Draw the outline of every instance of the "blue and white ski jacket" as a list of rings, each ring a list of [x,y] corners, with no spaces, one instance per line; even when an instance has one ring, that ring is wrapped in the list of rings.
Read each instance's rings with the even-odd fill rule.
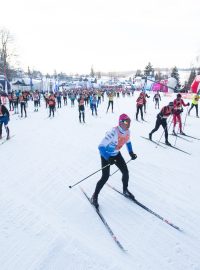
[[[130,139],[130,132],[128,129],[127,131],[122,129],[120,126],[116,126],[118,127],[114,127],[111,131],[107,132],[104,138],[101,142],[98,148],[100,152],[100,155],[106,160],[107,160],[112,156],[116,156],[119,152],[121,148],[125,143],[127,147],[129,153],[133,151],[132,149],[132,145]]]

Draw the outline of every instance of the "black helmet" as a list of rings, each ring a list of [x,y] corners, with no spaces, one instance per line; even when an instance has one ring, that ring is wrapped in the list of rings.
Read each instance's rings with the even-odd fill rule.
[[[168,106],[173,107],[173,102],[169,102]]]
[[[179,94],[181,93],[177,94],[177,98],[181,98],[181,94]]]

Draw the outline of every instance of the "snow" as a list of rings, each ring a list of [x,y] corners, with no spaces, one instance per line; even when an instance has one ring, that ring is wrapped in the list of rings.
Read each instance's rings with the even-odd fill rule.
[[[135,96],[114,98],[114,113],[106,113],[107,97],[98,109],[98,116],[92,116],[89,107],[86,107],[86,125],[79,124],[77,104],[72,108],[70,104],[57,110],[54,119],[48,119],[48,112],[43,101],[38,113],[34,112],[32,101],[28,105],[28,117],[21,119],[16,115],[12,115],[9,125],[13,138],[0,146],[1,179],[0,184],[0,260],[1,270],[48,270],[52,269],[101,270],[105,269],[114,270],[161,270],[200,270],[200,207],[199,161],[200,151],[200,141],[188,138],[189,142],[178,138],[175,145],[192,154],[188,155],[173,149],[157,147],[151,142],[144,140],[141,136],[147,136],[154,126],[158,110],[154,110],[153,93],[148,100],[145,118],[148,122],[135,122],[135,102],[138,92]],[[129,188],[139,201],[183,230],[180,232],[126,199],[105,185],[99,196],[100,209],[104,217],[118,239],[128,253],[123,253],[112,239],[94,210],[80,190],[81,185],[90,197],[102,173],[96,174],[69,190],[69,187],[100,168],[100,159],[98,151],[98,145],[105,133],[118,123],[118,116],[122,113],[126,113],[131,116],[131,135],[134,152],[139,156],[136,160],[128,163],[130,177]],[[186,120],[185,132],[196,137],[200,137],[199,127],[199,119],[194,117],[194,109]],[[116,172],[109,180],[110,184],[121,190],[121,172]],[[169,103],[174,97],[166,97],[162,96],[161,107]],[[159,140],[164,129],[160,128],[158,132],[153,134],[153,139]],[[121,151],[126,161],[130,159],[125,146]],[[169,142],[174,143],[176,138],[169,136]],[[185,108],[182,118],[184,122],[187,109]],[[116,167],[112,166],[111,173],[115,171]]]

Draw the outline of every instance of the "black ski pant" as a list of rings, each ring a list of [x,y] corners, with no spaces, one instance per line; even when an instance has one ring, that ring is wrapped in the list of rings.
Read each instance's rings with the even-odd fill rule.
[[[88,107],[89,102],[89,98],[85,98],[84,101],[85,107],[87,105]]]
[[[144,104],[144,113],[146,113],[146,101]]]
[[[155,128],[149,133],[152,134],[158,130],[160,126],[161,124],[163,128],[165,133],[165,140],[167,143],[168,139],[168,133],[167,120],[166,118],[162,118],[158,116],[156,121]]]
[[[92,104],[91,108],[92,110],[92,116],[94,113],[93,114],[94,110],[96,115],[97,115],[97,105],[96,104]]]
[[[159,99],[155,99],[155,109],[158,108],[159,110]]]
[[[21,117],[23,117],[23,110],[25,114],[25,117],[27,117],[26,108],[26,103],[25,102],[21,102],[20,104],[21,110]]]
[[[143,119],[144,121],[143,116],[143,105],[138,105],[140,106],[137,106],[136,116],[136,120],[138,120],[138,115],[140,110],[140,112],[142,121]]]
[[[51,112],[54,118],[55,105],[51,106],[49,106],[49,117],[51,117]]]
[[[194,106],[196,110],[196,116],[198,116],[198,104],[191,104],[191,108],[189,109],[188,114],[190,114],[190,112],[193,108]]]
[[[101,97],[98,97],[97,104],[97,108],[100,103],[101,105]]]
[[[39,111],[38,110],[39,101],[38,100],[34,100],[34,105],[35,111]]]
[[[64,103],[64,105],[67,105],[67,97],[63,97]]]
[[[49,99],[45,98],[45,103],[47,109],[48,106],[48,100]]]
[[[17,114],[18,114],[18,104],[19,106],[18,101],[14,101],[13,104],[14,102],[14,113]]]
[[[84,105],[80,105],[79,108],[79,120],[81,123],[81,116],[82,114],[82,119],[85,124],[85,110]]]
[[[59,99],[57,100],[58,106],[57,108],[61,108],[61,100]]]
[[[113,113],[113,101],[110,101],[108,102],[107,113],[111,104],[112,111]]]
[[[3,122],[0,122],[0,138],[2,135],[2,130]],[[5,127],[7,135],[7,140],[9,137],[9,129],[7,125]]]
[[[100,180],[97,183],[95,191],[94,196],[98,197],[98,195],[103,187],[105,183],[106,183],[109,178],[110,174],[110,165],[106,167],[105,166],[109,164],[108,160],[105,160],[101,155],[101,164],[103,169],[102,170],[102,176]],[[116,165],[122,173],[122,176],[123,190],[126,190],[128,187],[129,174],[127,166],[125,161],[120,152],[119,153],[115,158],[116,160],[115,166]]]
[[[12,100],[9,100],[9,108],[10,112],[12,110],[14,110],[14,105]]]
[[[3,123],[1,121],[0,123],[0,138],[2,135],[2,127]]]

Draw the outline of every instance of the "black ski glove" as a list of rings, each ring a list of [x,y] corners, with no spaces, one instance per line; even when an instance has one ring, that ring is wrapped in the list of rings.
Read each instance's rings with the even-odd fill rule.
[[[188,102],[187,105],[188,106],[191,104]]]
[[[108,160],[109,164],[111,165],[115,164],[115,160],[116,161],[114,156],[111,156]]]
[[[129,154],[132,160],[134,160],[138,157],[137,156],[135,153],[131,152]]]

